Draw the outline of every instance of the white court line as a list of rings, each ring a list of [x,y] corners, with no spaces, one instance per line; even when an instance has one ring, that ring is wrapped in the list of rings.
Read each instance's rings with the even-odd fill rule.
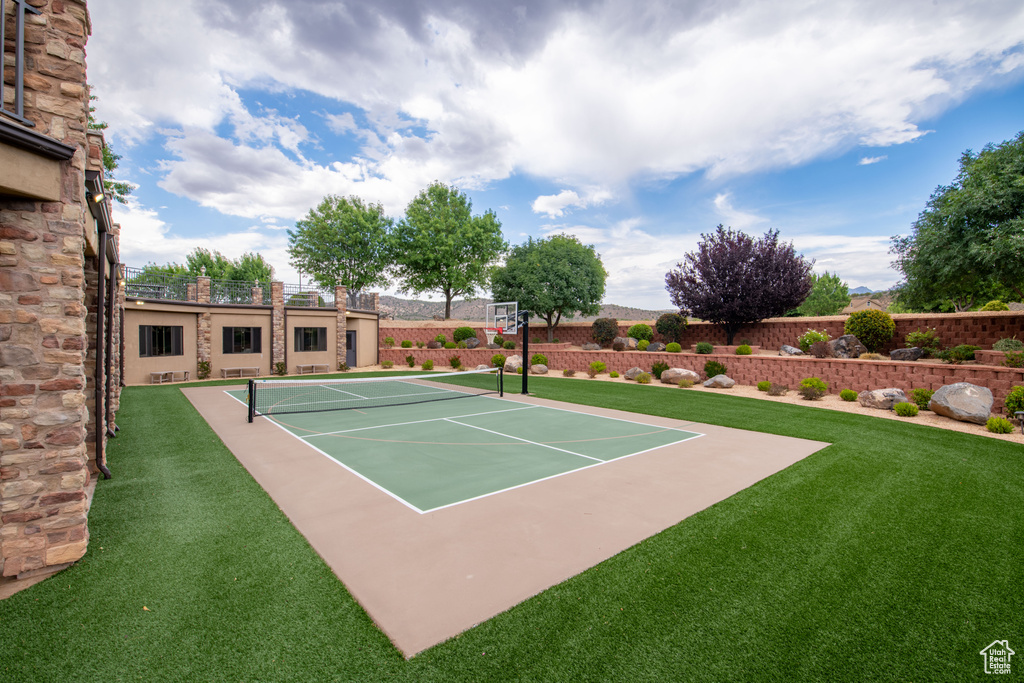
[[[460,422],[452,418],[444,418],[444,421],[479,430],[507,438],[511,438],[520,441],[533,445],[543,447],[600,462],[604,462],[603,460],[579,453],[537,442],[477,426]]]
[[[450,418],[440,417],[421,420],[363,427],[316,434],[299,437],[304,439],[322,436],[340,434],[373,429],[386,428],[446,420]],[[469,417],[519,411],[539,407],[530,405],[525,407],[503,410],[487,411],[464,415],[454,416],[454,420]]]

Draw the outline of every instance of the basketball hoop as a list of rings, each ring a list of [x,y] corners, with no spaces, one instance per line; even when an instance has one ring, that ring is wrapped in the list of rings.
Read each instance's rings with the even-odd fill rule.
[[[502,328],[484,328],[484,332],[487,339],[488,345],[493,344],[495,337],[503,332]]]

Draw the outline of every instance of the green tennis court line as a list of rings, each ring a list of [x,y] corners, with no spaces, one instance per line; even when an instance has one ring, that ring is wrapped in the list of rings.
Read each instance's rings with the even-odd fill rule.
[[[474,397],[414,406],[285,415],[268,419],[368,482],[418,512],[428,512],[702,436],[698,433],[485,397]],[[227,392],[244,402],[244,391]]]

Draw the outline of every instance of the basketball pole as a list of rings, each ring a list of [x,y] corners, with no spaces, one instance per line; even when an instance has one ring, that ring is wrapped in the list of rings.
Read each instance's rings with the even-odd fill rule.
[[[529,319],[530,315],[529,311],[523,311],[517,315],[522,321],[521,329],[523,330],[523,355],[522,394],[527,396],[528,392],[528,379],[530,367],[529,364]]]

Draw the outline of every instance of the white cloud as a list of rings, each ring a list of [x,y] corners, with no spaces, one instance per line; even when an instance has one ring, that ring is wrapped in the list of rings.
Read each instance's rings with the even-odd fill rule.
[[[562,217],[569,209],[576,208],[582,209],[591,206],[603,204],[612,198],[612,193],[606,190],[598,188],[593,188],[586,191],[583,197],[573,190],[562,190],[558,195],[542,195],[537,197],[531,205],[533,212],[546,214],[550,218]]]
[[[868,157],[866,156],[861,158],[858,162],[858,165],[869,165],[877,163],[883,161],[887,159],[887,155],[880,155],[882,156]]]
[[[714,198],[713,202],[717,212],[726,227],[731,227],[737,230],[746,231],[752,227],[766,223],[767,219],[753,213],[745,212],[735,208],[731,202],[731,195],[727,193],[720,193]]]

